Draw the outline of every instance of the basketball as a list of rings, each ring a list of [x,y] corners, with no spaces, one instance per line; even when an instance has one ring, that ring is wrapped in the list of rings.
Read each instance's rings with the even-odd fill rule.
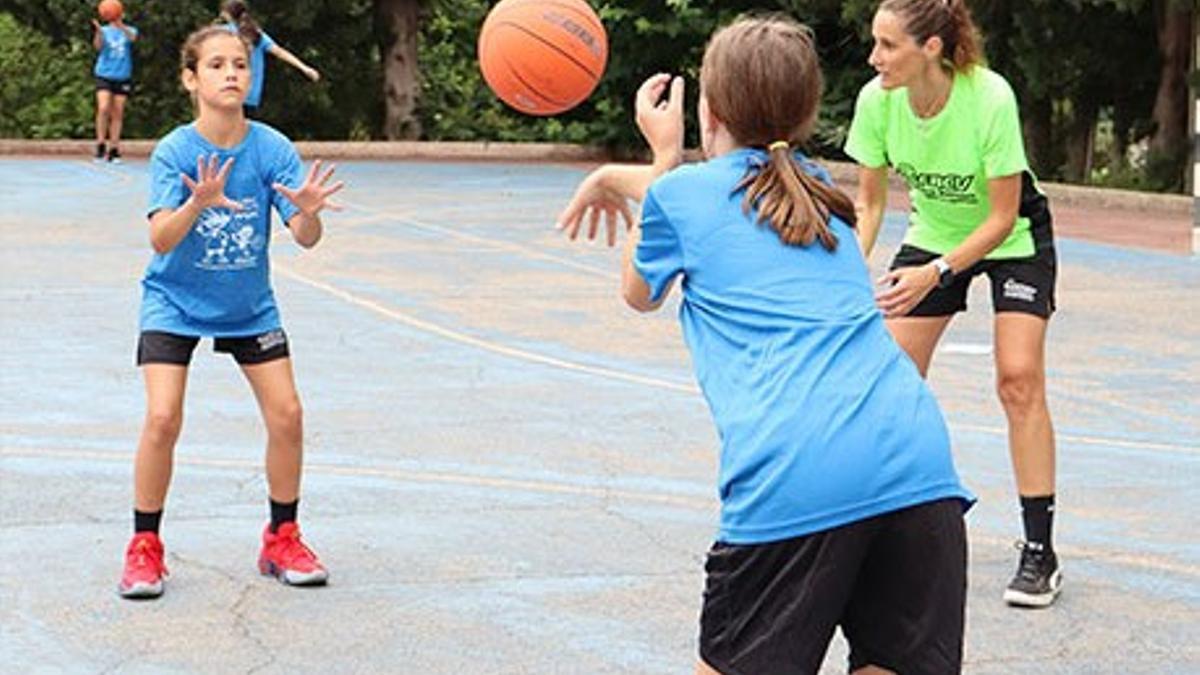
[[[123,14],[123,6],[119,0],[101,0],[98,6],[98,13],[101,20],[105,22],[112,22],[121,18]]]
[[[503,0],[488,13],[479,35],[478,58],[482,74],[489,87],[501,100],[522,113],[540,116],[554,115],[571,109],[586,99],[596,87],[606,67],[607,55],[607,36],[599,17],[584,0]]]

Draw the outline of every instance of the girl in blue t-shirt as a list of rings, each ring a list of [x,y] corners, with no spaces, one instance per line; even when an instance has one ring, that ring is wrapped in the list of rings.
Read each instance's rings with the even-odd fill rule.
[[[317,82],[320,78],[319,72],[273,40],[252,17],[246,3],[241,0],[229,0],[224,3],[218,20],[231,30],[237,31],[251,46],[251,67],[252,83],[244,103],[247,114],[255,113],[260,105],[264,85],[266,68],[266,54],[270,54],[297,69],[312,82]]]
[[[706,161],[681,167],[683,79],[651,76],[637,93],[637,122],[655,154],[652,166],[605,165],[586,177],[558,221],[573,239],[586,221],[592,239],[605,219],[611,245],[621,217],[631,224],[622,264],[622,293],[627,303],[641,312],[660,308],[677,278],[683,283],[679,316],[698,380],[721,438],[718,488],[721,504],[719,533],[707,557],[697,673],[816,673],[835,628],[840,626],[850,645],[850,669],[873,667],[908,673],[956,673],[961,665],[966,576],[966,542],[962,513],[974,499],[958,480],[941,411],[912,362],[891,338],[875,302],[872,284],[852,227],[855,217],[852,201],[831,185],[827,173],[793,148],[807,139],[817,115],[822,79],[810,30],[788,18],[744,18],[714,33],[703,57],[698,116]],[[633,223],[625,200],[642,200],[641,223]]]
[[[302,540],[296,523],[302,461],[302,415],[284,331],[269,280],[270,210],[276,210],[298,244],[307,249],[317,244],[322,234],[321,210],[338,207],[328,198],[344,186],[331,182],[333,167],[322,170],[318,159],[305,175],[293,144],[276,130],[245,118],[242,105],[250,84],[249,47],[240,36],[216,25],[194,32],[183,45],[181,80],[191,95],[197,115],[194,122],[177,128],[159,141],[151,157],[150,238],[154,253],[144,275],[137,360],[145,380],[147,409],[135,461],[134,535],[128,546],[120,593],[126,597],[155,597],[162,594],[165,571],[159,526],[171,475],[174,447],[181,429],[184,394],[192,352],[201,338],[214,337],[215,351],[231,354],[251,385],[267,428],[266,469],[271,520],[263,531],[259,570],[292,585],[323,584],[328,572]]]
[[[119,14],[114,20],[103,25],[93,19],[93,46],[98,52],[93,72],[95,80],[96,102],[95,130],[96,138],[95,161],[120,162],[120,142],[125,106],[128,97],[132,92],[132,43],[138,39],[138,29],[125,23]]]

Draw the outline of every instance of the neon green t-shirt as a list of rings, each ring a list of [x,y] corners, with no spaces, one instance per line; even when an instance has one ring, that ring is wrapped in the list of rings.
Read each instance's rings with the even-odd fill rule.
[[[943,109],[932,118],[921,119],[911,110],[906,87],[884,91],[877,76],[860,90],[844,151],[866,168],[890,165],[907,180],[913,209],[904,243],[943,255],[956,247],[985,220],[990,210],[987,180],[1028,172],[1015,96],[1005,78],[981,65],[964,72],[956,72],[950,95]],[[1035,251],[1028,218],[1018,217],[1013,230],[1003,243],[986,255],[987,260],[1034,256]]]

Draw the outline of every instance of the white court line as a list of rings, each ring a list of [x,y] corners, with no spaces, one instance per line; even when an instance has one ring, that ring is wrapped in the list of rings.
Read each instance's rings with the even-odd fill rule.
[[[615,369],[587,365],[508,346],[473,336],[423,320],[302,274],[283,263],[275,260],[274,264],[279,271],[297,281],[326,292],[347,302],[421,330],[457,342],[506,356],[553,367],[667,390],[693,394],[701,393],[697,385],[640,375]],[[1157,451],[1194,456],[1200,455],[1200,447],[1148,441],[1128,440],[1097,436],[1056,433],[1058,441],[1105,447]],[[951,423],[950,428],[1007,437],[1007,430],[1003,428],[963,423]]]
[[[977,356],[985,356],[993,354],[993,347],[991,344],[946,342],[938,347],[938,351],[942,353]]]
[[[439,471],[428,472],[401,469],[306,463],[304,469],[306,473],[354,477],[377,478],[399,482],[456,485],[480,488],[606,499],[613,499],[672,506],[708,512],[717,510],[717,500],[654,492],[620,489],[541,480],[496,478]],[[1166,572],[1185,577],[1200,577],[1200,567],[1153,555],[1141,555],[1086,546],[1060,545],[1056,550],[1069,561],[1090,559],[1107,563]],[[135,455],[131,452],[106,451],[60,448],[2,446],[0,450],[0,457],[22,457],[32,459],[54,458],[59,460],[92,461],[131,464]],[[261,471],[261,461],[221,458],[176,457],[174,463],[211,469],[241,471]],[[970,534],[972,544],[1008,548],[1013,540],[995,536]]]

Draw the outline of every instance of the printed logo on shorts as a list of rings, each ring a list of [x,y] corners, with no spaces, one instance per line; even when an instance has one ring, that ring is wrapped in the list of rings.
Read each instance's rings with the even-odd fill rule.
[[[258,336],[256,339],[259,345],[260,352],[266,352],[276,347],[286,343],[286,338],[283,330],[273,330]]]
[[[1031,303],[1035,301],[1035,297],[1038,289],[1033,286],[1019,282],[1010,277],[1004,282],[1003,289],[1003,298],[1017,300]]]

